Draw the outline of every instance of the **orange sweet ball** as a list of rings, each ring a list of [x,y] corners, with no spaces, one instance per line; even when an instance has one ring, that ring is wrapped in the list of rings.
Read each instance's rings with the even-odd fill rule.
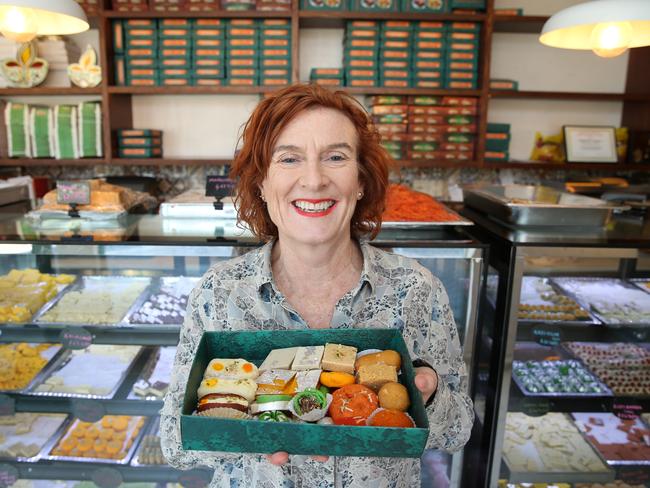
[[[365,425],[368,417],[378,408],[379,402],[378,398],[374,391],[360,384],[349,384],[338,389],[332,394],[333,399],[329,409],[329,413],[334,423],[338,425]]]
[[[396,410],[383,409],[376,412],[369,420],[368,425],[379,427],[390,427],[411,428],[416,426],[410,416],[404,412]]]

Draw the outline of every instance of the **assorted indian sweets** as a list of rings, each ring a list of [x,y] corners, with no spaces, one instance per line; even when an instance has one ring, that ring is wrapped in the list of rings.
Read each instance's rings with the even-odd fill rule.
[[[60,349],[60,345],[49,344],[45,343],[39,344],[18,343],[0,344],[0,391],[5,391],[20,390],[26,388],[49,361]]]
[[[245,419],[279,422],[315,422],[321,424],[397,427],[416,427],[413,419],[406,413],[411,403],[407,388],[397,381],[401,365],[401,354],[392,350],[362,352],[358,356],[356,347],[329,343],[324,346],[320,345],[277,349],[271,351],[259,367],[244,359],[227,359],[217,358],[210,361],[198,390],[197,415],[222,418]]]
[[[196,278],[187,278],[162,278],[160,288],[150,295],[144,303],[128,319],[130,323],[139,324],[172,325],[182,324],[185,316],[189,294],[198,281]]]
[[[590,319],[589,313],[584,309],[574,300],[563,294],[557,292],[549,282],[547,278],[527,276],[523,278],[518,311],[518,318],[524,320],[563,321],[585,321]]]
[[[542,394],[597,395],[607,395],[611,394],[610,390],[591,373],[580,361],[572,360],[558,360],[556,361],[513,361],[513,377],[524,392],[531,394]]]
[[[128,398],[133,399],[162,400],[168,389],[176,351],[176,346],[168,346],[164,347],[160,347],[156,350],[136,381]]]
[[[31,458],[39,454],[47,442],[63,423],[67,416],[63,414],[49,414],[25,412],[21,412],[13,415],[0,416],[0,458],[6,457],[11,458]]]
[[[386,200],[386,208],[382,216],[383,222],[457,222],[461,220],[457,215],[453,213],[431,196],[427,194],[413,190],[404,185],[392,184],[389,185]]]
[[[42,273],[35,269],[28,269],[22,270],[12,269],[9,273],[0,277],[0,323],[19,323],[28,321],[46,303],[55,297],[58,291],[75,280],[75,276],[67,274],[54,275]]]

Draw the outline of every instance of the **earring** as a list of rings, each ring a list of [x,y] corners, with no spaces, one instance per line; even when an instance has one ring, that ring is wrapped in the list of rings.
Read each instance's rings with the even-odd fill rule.
[[[359,191],[357,197],[358,200],[361,200],[362,199],[364,195],[362,191]]]
[[[261,200],[265,203],[266,203],[266,200],[263,194],[262,195],[261,191],[259,195]]]

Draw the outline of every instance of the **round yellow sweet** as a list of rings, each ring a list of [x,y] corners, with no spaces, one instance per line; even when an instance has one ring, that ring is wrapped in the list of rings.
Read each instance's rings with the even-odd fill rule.
[[[113,416],[106,415],[108,416],[104,416],[101,421],[101,426],[104,428],[111,428],[113,424]]]
[[[107,428],[100,431],[99,436],[102,439],[108,441],[108,440],[112,439],[113,436],[115,431],[111,428]]]
[[[88,439],[93,440],[99,437],[100,433],[100,430],[95,426],[91,426],[90,428],[86,429],[86,431],[84,435],[84,437]]]
[[[81,439],[80,439],[77,445],[77,449],[81,452],[86,452],[90,450],[93,446],[93,441],[89,439],[85,438]]]
[[[93,446],[96,453],[102,453],[107,450],[106,449],[107,445],[107,441],[103,439],[96,439]]]
[[[114,430],[119,431],[123,431],[124,429],[125,431],[128,426],[129,422],[128,418],[118,417],[118,418],[114,420],[113,425]]]

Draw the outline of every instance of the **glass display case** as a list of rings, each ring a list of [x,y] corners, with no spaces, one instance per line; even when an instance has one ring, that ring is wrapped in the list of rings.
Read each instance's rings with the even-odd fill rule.
[[[2,238],[0,245],[0,366],[11,378],[0,387],[0,412],[21,416],[0,426],[0,470],[5,477],[53,480],[93,479],[101,486],[116,486],[123,482],[181,482],[185,486],[203,486],[210,478],[209,470],[177,471],[166,465],[160,455],[157,437],[157,414],[162,405],[189,291],[212,264],[241,254],[260,244],[254,237],[231,222],[208,219],[174,219],[148,215],[100,226],[82,221],[66,220],[36,227],[33,221],[5,216],[0,222]],[[384,230],[373,244],[416,259],[440,278],[447,289],[470,373],[473,368],[479,297],[483,288],[487,248],[459,228],[450,227],[425,230]],[[448,456],[428,451],[423,457],[423,486],[461,486],[463,454]],[[19,436],[15,431],[21,423],[32,427]]]
[[[546,486],[585,488],[595,486],[648,486],[650,478],[650,433],[648,413],[650,399],[650,270],[648,263],[650,244],[650,222],[634,217],[618,216],[603,226],[517,226],[501,223],[494,217],[466,207],[462,213],[476,223],[471,232],[477,239],[490,244],[490,257],[486,282],[485,309],[476,360],[478,365],[476,403],[488,405],[481,422],[492,435],[485,442],[482,461],[488,464],[489,476],[481,486],[497,487]]]

